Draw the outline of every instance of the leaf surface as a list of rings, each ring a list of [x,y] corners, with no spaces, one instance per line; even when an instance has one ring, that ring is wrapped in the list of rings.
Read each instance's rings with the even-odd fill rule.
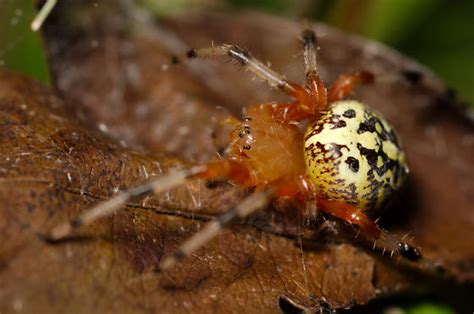
[[[186,46],[199,47],[222,42],[236,43],[249,48],[260,59],[271,62],[274,69],[285,73],[293,80],[302,79],[302,69],[299,44],[295,39],[300,29],[298,23],[259,14],[200,14],[171,19],[136,33],[126,32],[120,27],[101,28],[100,33],[86,32],[74,37],[74,43],[50,26],[47,39],[58,93],[64,102],[36,83],[9,72],[0,74],[1,153],[0,208],[0,278],[3,288],[0,298],[0,312],[11,312],[20,308],[28,312],[161,312],[273,312],[293,306],[315,311],[322,307],[337,309],[366,303],[376,297],[431,284],[439,279],[418,273],[349,239],[331,238],[300,248],[296,235],[298,228],[286,227],[285,237],[272,230],[271,214],[266,224],[258,219],[234,226],[167,274],[154,272],[162,256],[172,253],[180,243],[199,230],[200,226],[225,207],[242,199],[243,191],[230,185],[209,189],[201,182],[194,182],[173,191],[128,204],[126,210],[81,230],[76,237],[56,244],[47,243],[36,235],[45,233],[53,226],[115,193],[164,172],[169,168],[214,158],[217,149],[211,136],[219,120],[229,112],[238,115],[244,106],[252,103],[285,99],[230,64],[211,61],[160,71],[170,54]],[[340,73],[362,68],[374,72],[379,79],[376,85],[358,88],[353,96],[370,104],[384,115],[397,129],[406,149],[411,169],[410,179],[397,204],[380,221],[389,230],[402,234],[410,231],[427,256],[444,262],[458,281],[473,281],[474,250],[467,239],[473,238],[473,127],[443,84],[422,67],[382,46],[317,25],[321,48],[320,71],[325,80],[332,81]],[[420,81],[408,80],[401,73],[406,70],[422,72]]]

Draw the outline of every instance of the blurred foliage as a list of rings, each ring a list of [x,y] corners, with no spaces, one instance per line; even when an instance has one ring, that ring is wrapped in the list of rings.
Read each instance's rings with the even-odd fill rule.
[[[404,312],[404,313],[409,314],[454,314],[454,311],[444,306],[436,304],[424,303],[411,307]]]
[[[34,16],[33,0],[0,0],[0,68],[4,67],[10,69],[18,71],[37,79],[45,83],[49,83],[49,73],[42,44],[39,33],[34,33],[30,28],[30,24]]]
[[[160,15],[172,14],[182,10],[199,7],[237,9],[255,9],[286,16],[322,21],[349,32],[353,32],[372,39],[383,42],[412,57],[430,68],[447,82],[452,87],[459,92],[462,98],[474,104],[474,29],[474,21],[471,16],[474,11],[474,1],[466,0],[451,1],[429,0],[270,0],[142,0],[148,8],[153,8],[154,12]]]
[[[256,9],[295,18],[317,19],[345,30],[386,43],[426,65],[443,78],[469,102],[474,104],[474,29],[474,20],[471,15],[474,10],[474,1],[468,0],[449,1],[433,0],[263,0],[136,0],[157,15],[173,14],[184,10],[200,8],[223,9]],[[48,81],[48,73],[39,37],[28,28],[33,16],[33,0],[0,0],[0,65],[23,72],[43,81]]]
[[[431,0],[326,0],[280,0],[276,1],[264,0],[225,0],[232,6],[236,8],[244,8],[261,9],[298,18],[304,18],[322,21],[347,31],[383,42],[412,57],[430,68],[447,82],[451,86],[460,93],[461,97],[474,104],[474,34],[474,20],[472,16],[474,9],[474,1],[466,0],[451,1]]]
[[[465,0],[452,1],[428,0],[337,0],[329,7],[321,11],[323,1],[316,1],[311,14],[311,18],[317,18],[342,29],[389,44],[399,51],[416,59],[430,68],[439,75],[451,86],[460,92],[461,97],[474,104],[474,50],[474,21],[471,16],[474,11],[474,1]]]
[[[461,96],[474,105],[474,20],[472,16],[474,12],[474,1],[444,1],[439,3],[429,16],[425,16],[424,21],[419,26],[404,37],[400,39],[396,46],[401,51],[409,55],[414,57],[437,73],[446,80],[448,84],[452,86],[459,91]]]

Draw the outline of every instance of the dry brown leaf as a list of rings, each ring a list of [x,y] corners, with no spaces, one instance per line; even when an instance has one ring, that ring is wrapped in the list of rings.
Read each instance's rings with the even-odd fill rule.
[[[162,157],[162,153],[172,154],[188,162],[213,158],[216,149],[211,136],[217,119],[225,113],[217,104],[236,114],[247,104],[277,99],[281,97],[228,64],[210,61],[189,68],[181,67],[162,72],[159,67],[169,58],[168,36],[146,31],[128,36],[113,29],[80,36],[72,47],[50,36],[49,44],[56,83],[65,105],[49,91],[35,83],[11,73],[0,74],[1,153],[0,206],[0,281],[3,287],[0,296],[0,313],[21,309],[27,312],[137,312],[275,312],[290,305],[315,311],[321,307],[344,308],[366,303],[378,295],[385,295],[431,283],[433,279],[413,272],[357,244],[333,242],[301,250],[296,239],[261,230],[259,222],[235,226],[167,274],[153,272],[161,257],[171,252],[226,204],[238,201],[243,191],[227,186],[209,190],[200,182],[127,206],[127,210],[81,231],[78,237],[52,245],[36,237],[59,222],[114,194],[115,190],[130,187],[179,163],[177,159]],[[401,234],[410,230],[426,255],[443,261],[459,281],[473,281],[474,250],[467,239],[473,239],[473,135],[473,125],[459,113],[443,84],[418,65],[383,47],[321,26],[316,26],[321,38],[321,73],[330,82],[341,72],[363,68],[374,72],[381,80],[373,86],[358,88],[356,97],[369,103],[383,114],[398,130],[406,148],[411,168],[410,182],[393,211],[384,216],[384,226]],[[301,78],[302,68],[296,36],[300,29],[300,24],[259,14],[232,15],[198,14],[166,21],[162,27],[194,47],[208,46],[212,41],[237,43],[250,48],[257,57],[272,62],[272,67],[294,79]],[[401,71],[422,71],[420,81],[406,80]]]

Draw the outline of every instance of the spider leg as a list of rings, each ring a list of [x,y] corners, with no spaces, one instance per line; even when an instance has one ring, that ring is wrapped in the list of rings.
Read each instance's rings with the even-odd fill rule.
[[[319,76],[317,65],[317,38],[313,30],[307,27],[302,33],[301,38],[304,48],[304,56],[305,68],[306,80],[312,96],[313,100],[314,111],[318,110],[322,110],[326,108],[328,104],[327,99],[327,90],[323,82]]]
[[[171,61],[174,64],[179,64],[183,58],[186,60],[191,60],[199,58],[203,58],[219,56],[226,56],[237,62],[241,66],[249,71],[253,72],[259,78],[267,82],[270,87],[279,89],[298,101],[307,103],[311,101],[310,95],[303,86],[291,82],[286,79],[285,76],[274,71],[257,59],[247,50],[235,45],[223,44],[221,45],[198,49],[190,49],[185,55],[180,57],[174,56]]]
[[[328,101],[330,103],[341,100],[347,97],[354,87],[358,84],[369,84],[374,82],[374,76],[371,72],[361,71],[350,74],[344,74],[340,75],[338,79],[332,84],[329,90]]]
[[[317,66],[317,37],[312,29],[307,28],[302,32],[301,36],[301,40],[303,44],[304,48],[304,53],[305,73],[306,79],[311,78],[318,75]]]
[[[127,202],[131,200],[143,197],[150,194],[154,194],[166,191],[182,185],[192,178],[213,178],[226,177],[240,184],[247,184],[250,179],[248,171],[245,167],[236,161],[228,160],[219,160],[196,166],[183,170],[173,171],[168,174],[149,181],[121,193],[99,204],[67,222],[61,224],[53,228],[49,235],[49,239],[54,240],[58,240],[68,236],[75,230],[82,226],[88,225],[103,217],[109,216],[122,209]]]
[[[312,187],[308,186],[308,178],[305,176],[292,176],[290,177],[285,177],[268,184],[266,188],[255,192],[246,198],[236,206],[228,210],[206,225],[198,232],[185,242],[170,256],[165,258],[160,264],[159,269],[163,271],[170,269],[178,262],[182,260],[203,246],[208,242],[215,237],[227,226],[237,219],[243,219],[256,211],[267,206],[273,197],[299,197],[301,201],[308,195]]]
[[[319,76],[317,66],[317,38],[313,30],[309,28],[305,28],[301,34],[300,39],[303,45],[303,51],[305,67],[306,84],[306,88],[301,86],[296,86],[292,96],[296,101],[290,104],[280,104],[275,107],[275,118],[287,121],[297,121],[305,119],[309,117],[313,117],[323,110],[327,108],[328,104],[327,97],[327,90],[323,82]]]
[[[359,209],[354,206],[344,203],[327,200],[321,197],[317,197],[318,210],[329,214],[344,221],[357,226],[366,237],[374,241],[374,248],[380,248],[383,252],[388,251],[392,255],[390,256],[397,255],[409,261],[417,263],[422,269],[435,272],[439,272],[444,270],[441,264],[423,257],[419,249],[399,239],[394,235],[381,228]]]
[[[214,220],[208,223],[198,232],[186,241],[175,251],[173,255],[166,257],[160,264],[160,270],[165,271],[173,267],[178,262],[182,260],[203,246],[217,235],[228,225],[238,219],[242,219],[256,211],[268,205],[270,198],[270,190],[265,190],[253,193],[236,206],[225,212]]]
[[[257,59],[248,51],[236,45],[223,44],[221,45],[198,49],[190,49],[187,53],[182,56],[174,56],[171,60],[171,64],[178,64],[185,60],[221,56],[226,56],[237,62],[239,65],[252,72],[258,77],[267,82],[269,86],[281,90],[295,100],[292,104],[284,104],[275,107],[275,118],[282,120],[302,120],[314,115],[326,108],[328,104],[327,97],[327,91],[322,80],[319,77],[317,70],[316,49],[316,37],[314,31],[310,29],[305,29],[302,34],[301,39],[303,43],[307,86],[300,85],[289,81],[282,75],[274,71]]]

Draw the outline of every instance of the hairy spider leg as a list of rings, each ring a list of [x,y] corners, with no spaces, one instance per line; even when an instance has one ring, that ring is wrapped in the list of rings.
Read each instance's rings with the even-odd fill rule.
[[[302,32],[301,39],[304,49],[304,57],[307,89],[305,86],[288,81],[284,76],[272,70],[257,59],[247,50],[235,45],[224,44],[207,48],[195,49],[190,49],[184,56],[173,56],[171,62],[174,64],[179,64],[183,58],[187,60],[219,56],[226,56],[236,61],[239,65],[252,72],[258,77],[267,82],[269,86],[281,90],[294,99],[294,102],[286,104],[278,104],[274,106],[274,118],[286,121],[295,120],[299,121],[316,115],[321,111],[327,108],[328,104],[328,94],[327,90],[319,76],[317,69],[317,55],[316,36],[313,30],[308,28]],[[353,83],[350,87],[359,82],[355,78]],[[351,77],[351,75],[346,75],[346,77]]]
[[[317,64],[317,37],[312,29],[306,28],[308,29],[303,30],[302,34],[300,39],[303,44],[304,49],[303,56],[304,54],[305,72],[305,76],[307,79],[318,75]]]
[[[347,97],[356,84],[366,84],[374,82],[374,75],[366,71],[362,71],[349,74],[343,74],[332,84],[328,93],[322,81],[319,76],[317,68],[317,37],[312,29],[308,28],[302,32],[301,38],[304,48],[305,71],[307,83],[315,102],[316,109],[323,110],[331,103],[335,101],[341,100]]]
[[[109,216],[122,209],[128,201],[145,197],[146,195],[164,192],[184,184],[189,180],[195,178],[219,178],[224,177],[234,181],[239,184],[245,186],[252,184],[249,172],[243,165],[236,161],[232,160],[218,160],[199,165],[186,169],[172,171],[168,174],[149,181],[143,184],[122,192],[111,198],[86,211],[69,221],[59,225],[53,228],[49,235],[49,239],[54,240],[58,240],[66,237],[81,226],[89,225],[100,218]]]
[[[327,99],[327,90],[323,82],[319,76],[317,68],[317,37],[312,29],[306,29],[302,32],[301,39],[303,44],[304,50],[305,75],[307,84],[313,99],[312,109],[313,113],[319,110],[323,110],[328,106]]]
[[[173,267],[177,263],[193,253],[219,234],[228,225],[238,219],[242,219],[256,211],[267,206],[270,200],[270,194],[269,190],[265,190],[255,192],[246,198],[237,205],[228,210],[214,220],[206,224],[202,229],[187,240],[170,256],[167,257],[160,263],[159,268],[161,271],[165,271]]]
[[[394,235],[379,227],[377,223],[370,218],[362,211],[356,207],[346,203],[335,201],[331,201],[317,193],[312,181],[308,175],[303,175],[277,180],[277,184],[273,185],[279,188],[273,193],[280,198],[286,197],[299,200],[301,202],[315,201],[317,206],[317,211],[326,213],[347,223],[357,226],[362,233],[369,239],[374,241],[374,246],[384,251],[390,252],[390,256],[397,255],[407,260],[418,263],[421,268],[433,271],[438,272],[443,270],[442,265],[426,258],[424,258],[418,249],[399,239]]]
[[[290,82],[282,75],[274,71],[257,59],[247,50],[235,45],[223,44],[221,45],[198,49],[192,49],[188,50],[184,57],[189,60],[199,58],[203,58],[219,56],[226,56],[236,61],[241,66],[247,70],[253,72],[256,76],[265,81],[273,88],[279,89],[290,95],[294,94],[296,84]],[[180,63],[180,57],[174,56],[171,63],[176,64]]]
[[[329,103],[341,100],[347,97],[354,87],[359,84],[370,84],[374,82],[374,76],[372,73],[365,71],[361,71],[353,73],[340,75],[338,79],[332,84],[329,90],[328,99]]]
[[[318,210],[329,214],[332,216],[358,227],[361,232],[369,239],[374,241],[374,248],[378,248],[384,252],[390,252],[390,256],[397,255],[409,261],[416,262],[422,268],[435,272],[439,272],[443,270],[442,265],[433,261],[423,257],[421,253],[418,249],[399,239],[396,236],[381,228],[363,212],[350,204],[327,200],[323,197],[318,196],[317,199]]]
[[[191,49],[184,55],[184,59],[191,60],[198,58],[203,58],[219,56],[226,56],[237,62],[240,66],[253,73],[258,77],[268,83],[270,87],[278,89],[282,91],[294,99],[299,103],[309,104],[313,102],[313,99],[311,95],[304,86],[288,81],[285,76],[274,71],[257,59],[247,50],[235,45],[223,44],[221,45],[198,49]],[[178,65],[183,57],[173,56],[171,62]]]
[[[342,74],[331,86],[328,92],[323,82],[319,76],[317,65],[317,37],[312,29],[306,28],[302,33],[300,38],[304,48],[304,56],[306,83],[309,91],[295,88],[294,94],[299,96],[293,96],[297,102],[290,104],[282,104],[277,106],[275,117],[280,117],[284,120],[300,120],[317,117],[318,113],[326,109],[331,103],[346,98],[352,90],[358,84],[368,84],[374,82],[374,75],[366,71],[362,71],[348,74]]]
[[[310,101],[306,100],[306,96],[293,97],[297,100],[293,103],[283,104],[277,104],[275,107],[275,119],[279,119],[285,121],[291,121],[289,120],[300,121],[309,118],[314,119],[332,103],[346,98],[357,84],[369,84],[374,82],[374,76],[369,72],[363,71],[347,74],[342,74],[331,86],[328,92],[319,76],[311,72],[307,76],[307,82],[310,93]],[[295,89],[295,93],[307,93],[309,92]],[[300,101],[297,99],[304,99],[305,101]]]
[[[312,186],[307,176],[294,176],[286,178],[282,178],[273,182],[268,184],[266,187],[256,191],[247,197],[234,207],[229,209],[212,221],[206,224],[202,229],[187,240],[174,252],[174,254],[163,259],[159,266],[160,271],[165,271],[171,268],[188,256],[196,251],[222,232],[223,229],[238,219],[244,219],[256,211],[266,207],[274,197],[282,197],[295,198],[303,202],[310,193]]]
[[[300,39],[303,45],[303,50],[305,69],[306,87],[299,85],[294,87],[294,91],[290,95],[296,100],[292,103],[284,104],[276,104],[274,118],[289,121],[292,120],[299,121],[304,119],[317,117],[318,113],[327,108],[328,104],[327,99],[327,90],[322,80],[320,79],[317,68],[317,37],[312,29],[306,28],[302,33]]]

